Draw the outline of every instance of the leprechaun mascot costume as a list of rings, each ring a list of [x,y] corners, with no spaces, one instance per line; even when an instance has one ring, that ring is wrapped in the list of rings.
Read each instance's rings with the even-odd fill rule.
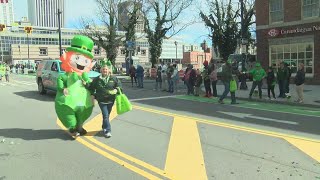
[[[68,128],[70,133],[75,137],[86,134],[86,130],[82,127],[84,122],[89,118],[92,113],[93,108],[94,104],[89,91],[83,86],[91,81],[87,74],[96,63],[92,63],[93,54],[91,52],[94,44],[92,40],[88,37],[79,35],[74,37],[71,41],[71,46],[66,49],[67,52],[62,55],[60,59],[62,62],[61,66],[65,73],[59,76],[57,80],[57,92],[55,100],[55,108],[57,115],[59,119],[66,128]]]

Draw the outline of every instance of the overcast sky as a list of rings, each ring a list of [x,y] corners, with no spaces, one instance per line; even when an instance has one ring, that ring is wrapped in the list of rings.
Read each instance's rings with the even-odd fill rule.
[[[91,17],[95,15],[97,11],[95,3],[95,0],[65,0],[66,4],[65,15],[66,21],[65,23],[67,28],[73,28],[78,27],[80,17]],[[203,23],[197,23],[189,27],[179,34],[179,36],[182,36],[185,42],[194,44],[195,43],[200,43],[205,39],[210,42],[206,35],[208,32]],[[27,17],[28,15],[27,4],[27,0],[13,0],[14,8],[15,20],[19,20],[23,17]],[[184,13],[184,15],[187,18],[198,15],[199,4],[198,2],[196,6],[191,7],[189,11]],[[199,0],[199,2],[204,2],[201,0]],[[84,2],[86,3],[79,3]]]

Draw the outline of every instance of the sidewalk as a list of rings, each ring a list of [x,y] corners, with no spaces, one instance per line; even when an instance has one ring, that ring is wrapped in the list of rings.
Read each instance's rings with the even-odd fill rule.
[[[278,98],[275,100],[269,100],[269,99],[267,95],[267,89],[262,89],[262,99],[260,100],[258,96],[258,93],[257,95],[253,94],[252,99],[249,99],[249,94],[251,89],[252,83],[253,82],[247,82],[248,90],[238,90],[236,91],[236,95],[237,99],[245,100],[247,101],[264,102],[282,104],[292,105],[299,106],[304,106],[320,108],[320,85],[305,85],[304,90],[304,102],[303,104],[294,102],[297,98],[297,96],[294,84],[290,84],[290,91],[291,97],[290,99],[282,98]],[[151,79],[144,79],[145,89],[149,89],[151,90],[154,88],[155,80]],[[217,84],[217,91],[219,97],[223,92],[224,91],[224,87],[220,81]],[[186,86],[183,85],[183,81],[182,83],[181,80],[178,86],[178,90],[180,90],[180,92],[186,92]],[[127,83],[131,83],[131,80],[127,77],[123,76],[118,78],[124,83],[127,84]],[[277,84],[275,87],[275,94],[277,98],[279,94],[279,88]],[[205,90],[202,84],[202,91],[204,92]],[[230,94],[227,96],[230,97]]]
[[[294,102],[297,98],[297,96],[294,84],[290,84],[290,91],[291,97],[290,99],[284,98],[278,98],[275,100],[269,100],[268,96],[267,95],[267,89],[262,89],[262,98],[260,101],[258,94],[253,94],[251,101],[249,98],[250,89],[251,91],[252,82],[247,82],[248,90],[237,90],[236,92],[236,96],[238,99],[242,99],[250,101],[264,102],[275,103],[279,103],[291,105],[305,106],[314,107],[320,108],[320,85],[305,85],[304,88],[304,102],[303,104]],[[224,90],[224,86],[219,83],[217,86],[218,95],[222,94]],[[279,88],[277,84],[275,88],[275,94],[277,98],[279,94]]]

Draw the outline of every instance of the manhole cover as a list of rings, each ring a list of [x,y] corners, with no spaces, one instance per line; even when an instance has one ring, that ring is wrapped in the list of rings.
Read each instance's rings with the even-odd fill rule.
[[[316,101],[313,102],[320,103],[320,100],[318,100]]]

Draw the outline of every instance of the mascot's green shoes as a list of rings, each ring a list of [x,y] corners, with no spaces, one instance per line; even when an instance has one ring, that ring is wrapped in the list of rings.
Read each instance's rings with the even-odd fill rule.
[[[94,104],[89,91],[85,88],[84,84],[90,83],[90,79],[88,76],[87,72],[89,72],[94,65],[92,62],[93,54],[92,56],[93,41],[85,36],[75,36],[71,42],[71,47],[68,47],[66,53],[64,53],[60,59],[62,63],[61,67],[66,73],[59,76],[57,80],[57,92],[55,100],[55,107],[56,113],[59,119],[65,127],[69,129],[69,131],[73,136],[77,136],[87,134],[86,130],[82,127],[85,121],[89,118],[92,113],[93,108]]]

